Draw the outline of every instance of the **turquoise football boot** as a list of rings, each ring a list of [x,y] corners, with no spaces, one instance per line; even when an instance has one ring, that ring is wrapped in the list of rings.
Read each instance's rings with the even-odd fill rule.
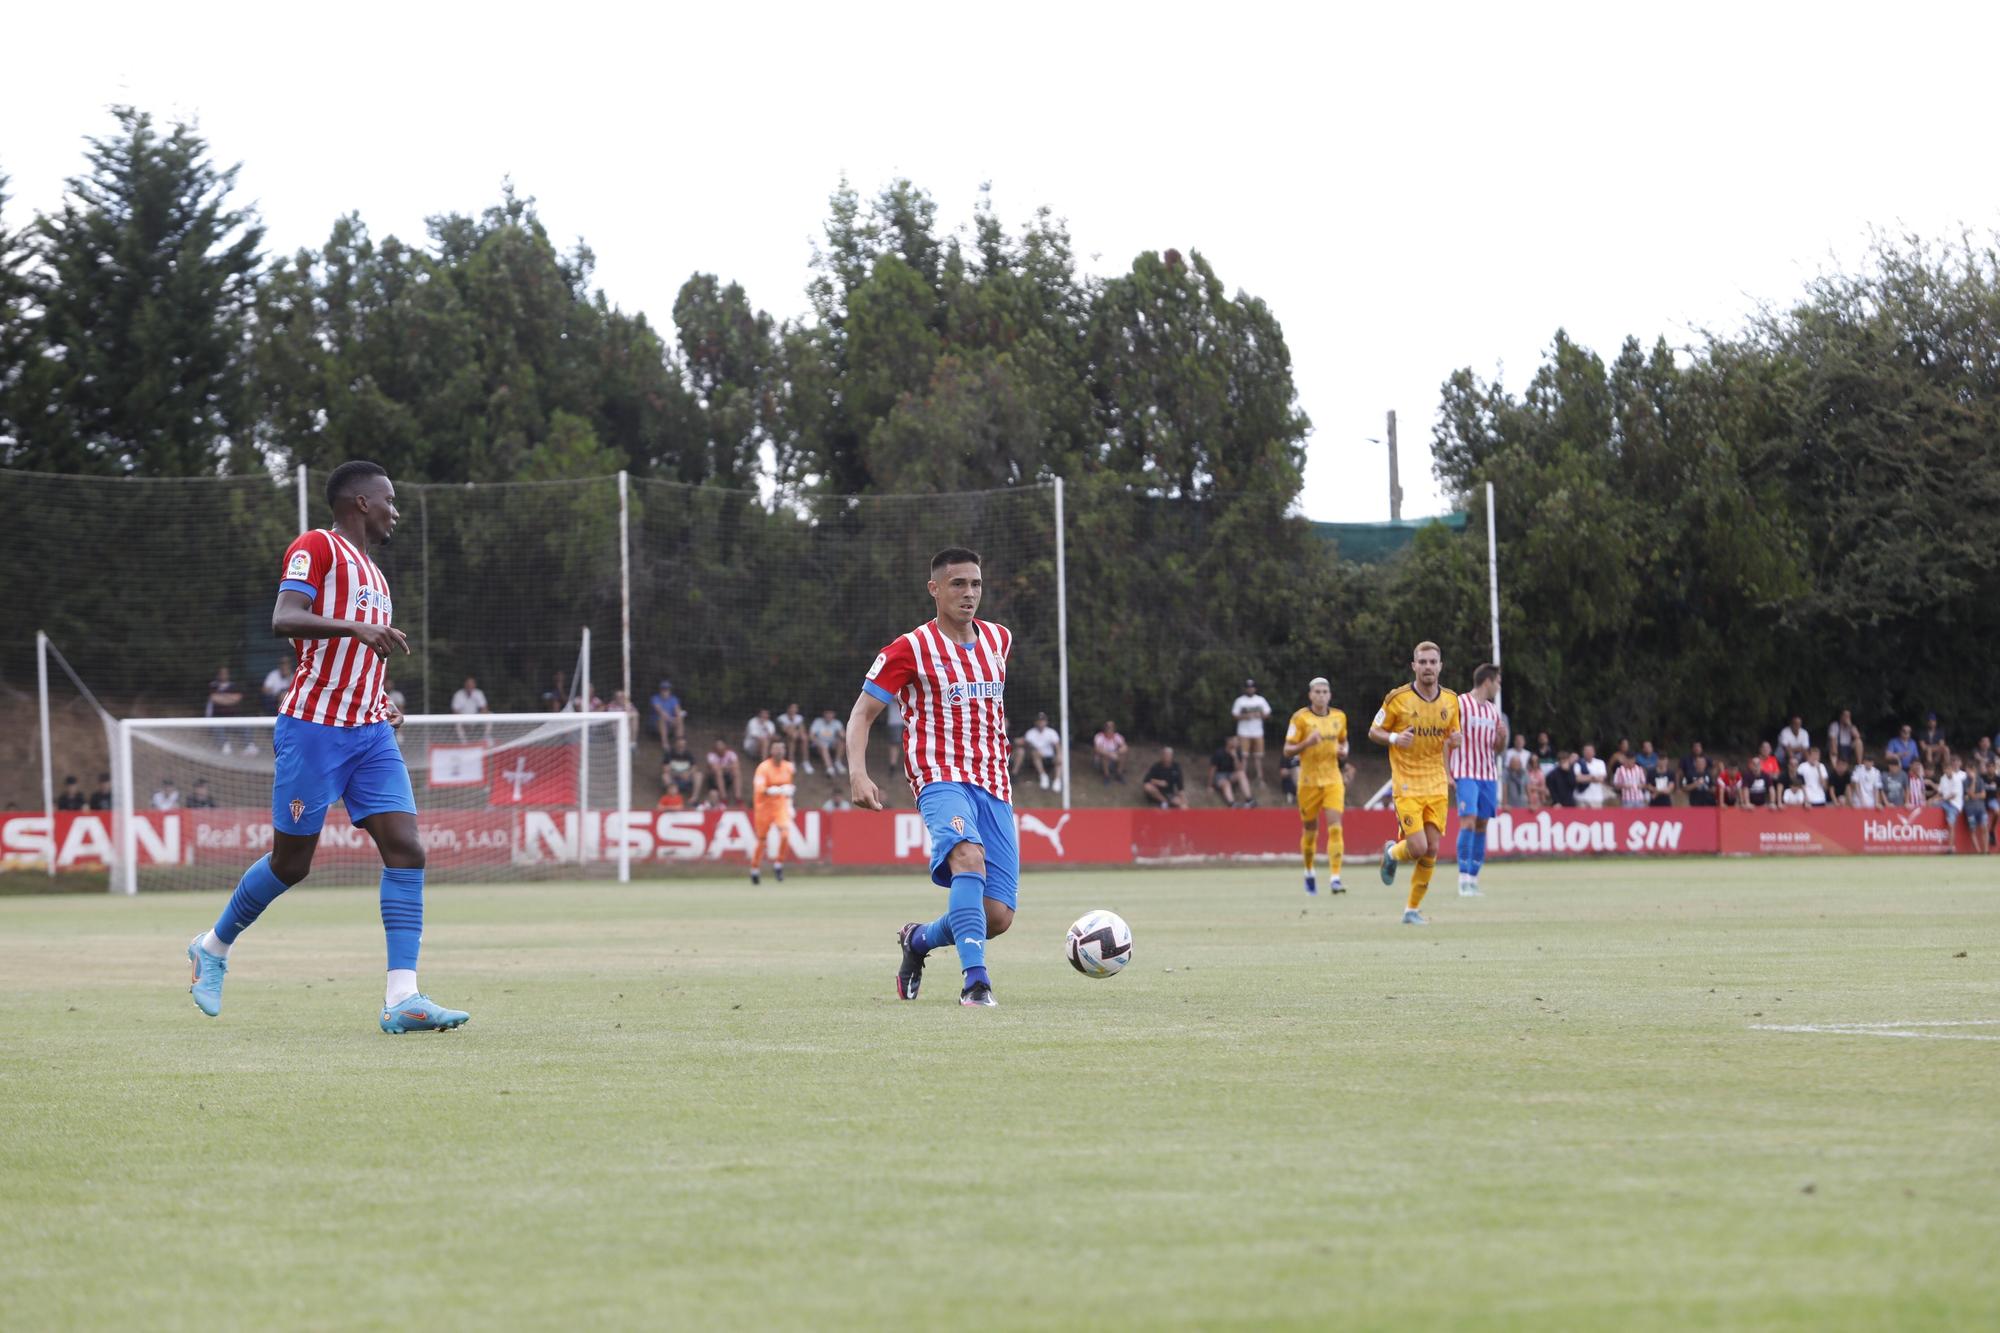
[[[223,983],[228,966],[227,958],[212,955],[201,946],[202,935],[197,935],[188,947],[187,955],[191,964],[190,992],[197,1007],[209,1017],[218,1017],[221,1006]]]
[[[380,1016],[380,1025],[383,1032],[391,1034],[424,1031],[444,1031],[454,1029],[470,1020],[467,1012],[447,1008],[418,993],[392,1007],[385,1007]]]

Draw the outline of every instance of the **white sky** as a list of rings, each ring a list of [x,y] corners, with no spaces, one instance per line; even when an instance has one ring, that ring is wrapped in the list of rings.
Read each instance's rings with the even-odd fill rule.
[[[696,269],[742,282],[755,303],[783,319],[804,314],[808,253],[842,172],[866,195],[901,174],[932,192],[944,226],[965,226],[983,180],[1011,229],[1044,202],[1065,218],[1088,271],[1117,273],[1142,249],[1200,249],[1228,284],[1265,298],[1285,327],[1302,405],[1314,423],[1304,507],[1312,517],[1367,521],[1387,517],[1383,411],[1398,410],[1406,517],[1443,509],[1428,459],[1438,383],[1460,365],[1522,385],[1559,325],[1609,358],[1626,332],[1684,343],[1698,327],[1733,328],[1757,302],[1785,302],[1829,262],[1854,262],[1872,225],[1938,236],[2000,227],[1991,135],[2000,10],[1983,5],[1769,5],[1740,1],[1662,6],[1496,4],[1346,15],[1329,6],[1012,4],[381,6],[374,12],[287,5],[17,6],[0,47],[0,170],[12,177],[9,226],[53,205],[114,101],[197,120],[220,162],[243,162],[239,193],[259,205],[274,251],[321,244],[337,214],[358,210],[376,234],[422,240],[424,216],[486,207],[510,174],[561,244],[587,239],[610,299],[667,327],[675,290]]]

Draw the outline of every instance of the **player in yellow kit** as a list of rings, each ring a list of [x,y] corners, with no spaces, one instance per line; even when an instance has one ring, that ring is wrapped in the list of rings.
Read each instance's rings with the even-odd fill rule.
[[[1349,751],[1346,714],[1330,707],[1330,681],[1318,676],[1309,683],[1309,707],[1297,710],[1290,720],[1283,747],[1285,757],[1299,756],[1297,796],[1302,825],[1301,849],[1305,868],[1305,890],[1310,896],[1317,893],[1315,866],[1318,825],[1323,810],[1328,823],[1329,893],[1344,893],[1341,874],[1344,845],[1342,826],[1345,790],[1342,763]]]
[[[1381,872],[1383,884],[1394,884],[1397,863],[1415,861],[1403,924],[1427,924],[1418,910],[1433,875],[1448,814],[1450,785],[1446,763],[1448,753],[1463,742],[1458,696],[1440,685],[1441,653],[1435,643],[1424,641],[1415,647],[1412,664],[1413,681],[1387,695],[1369,731],[1370,739],[1390,747],[1392,789],[1402,839],[1384,845]]]

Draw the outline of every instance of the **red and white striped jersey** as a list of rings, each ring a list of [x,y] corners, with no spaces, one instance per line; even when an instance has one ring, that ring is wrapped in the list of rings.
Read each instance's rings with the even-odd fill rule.
[[[874,697],[894,696],[906,717],[903,745],[906,776],[914,794],[931,782],[950,781],[978,786],[1004,802],[1012,803],[1009,770],[1010,742],[1004,707],[1006,670],[1013,634],[1001,625],[975,620],[973,642],[954,644],[934,620],[893,640],[876,658],[863,684]]]
[[[1461,745],[1450,753],[1447,770],[1453,779],[1467,778],[1497,782],[1496,745],[1500,714],[1497,703],[1484,702],[1471,693],[1458,695],[1463,739]]]
[[[353,637],[293,640],[297,664],[292,683],[279,708],[281,714],[306,721],[342,727],[364,725],[383,720],[388,709],[383,687],[386,662]],[[384,573],[366,553],[333,530],[323,529],[302,534],[286,551],[280,588],[308,596],[313,613],[333,619],[378,624],[391,624],[392,604]]]

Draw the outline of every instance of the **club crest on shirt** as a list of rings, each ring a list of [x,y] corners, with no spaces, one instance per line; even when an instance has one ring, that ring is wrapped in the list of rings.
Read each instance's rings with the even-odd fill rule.
[[[872,680],[879,674],[886,664],[886,652],[878,654],[870,668],[866,673],[866,678]]]
[[[295,798],[288,804],[292,818],[295,823],[301,820],[304,812],[305,804],[302,799]]]
[[[950,821],[952,827],[955,832],[962,835],[965,831],[966,827],[965,821],[962,816],[954,815]]]
[[[284,576],[289,579],[305,579],[309,576],[311,567],[311,558],[307,551],[301,550],[294,553],[289,562]]]

